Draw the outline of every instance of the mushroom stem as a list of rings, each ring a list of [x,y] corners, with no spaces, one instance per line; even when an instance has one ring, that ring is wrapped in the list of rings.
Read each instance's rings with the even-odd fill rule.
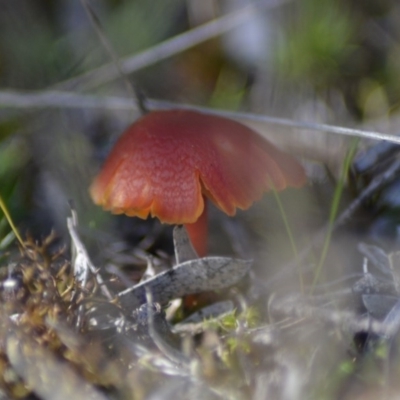
[[[188,224],[184,224],[189,236],[192,245],[200,258],[206,256],[208,248],[207,244],[208,234],[208,223],[207,200],[203,195],[204,205],[204,209],[202,213],[196,222]]]

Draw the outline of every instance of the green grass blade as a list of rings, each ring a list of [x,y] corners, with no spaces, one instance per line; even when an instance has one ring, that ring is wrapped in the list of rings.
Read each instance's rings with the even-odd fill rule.
[[[315,288],[315,287],[319,280],[322,270],[323,265],[326,259],[330,244],[335,220],[338,212],[341,198],[343,193],[345,181],[358,145],[358,139],[354,139],[352,143],[344,161],[344,163],[341,176],[335,190],[330,211],[329,219],[329,223],[327,231],[322,249],[321,255],[315,272],[313,281],[311,287],[311,295]]]
[[[271,182],[272,191],[273,193],[279,209],[285,228],[287,234],[289,239],[290,243],[295,259],[296,261],[298,257],[298,252],[294,237],[291,230],[289,222],[278,192],[277,191],[273,186]],[[304,293],[304,284],[302,274],[300,269],[298,270],[299,276],[299,281],[300,285],[301,293]],[[295,263],[298,264],[300,263]]]
[[[11,228],[19,242],[20,242],[21,246],[25,247],[24,244],[24,243],[18,231],[18,230],[14,224],[6,206],[2,199],[1,195],[0,197],[0,208],[3,212]]]

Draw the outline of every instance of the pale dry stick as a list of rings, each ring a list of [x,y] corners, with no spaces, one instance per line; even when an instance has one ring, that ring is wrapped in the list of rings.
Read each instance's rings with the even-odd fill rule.
[[[365,200],[369,198],[371,195],[388,182],[393,179],[396,174],[400,172],[400,159],[397,159],[387,170],[380,175],[374,178],[368,186],[363,191],[346,209],[336,220],[332,227],[332,232],[345,223],[346,223]],[[293,272],[297,271],[298,263],[304,261],[314,247],[318,246],[322,243],[329,228],[329,224],[327,224],[315,234],[310,244],[305,247],[298,255],[295,260],[282,267],[279,272],[269,279],[265,286],[269,286]],[[309,266],[303,269],[308,271],[313,266]]]
[[[50,90],[34,92],[27,92],[8,90],[0,91],[0,107],[7,108],[24,109],[47,108],[75,108],[79,109],[84,108],[97,108],[121,110],[134,110],[132,99],[114,96],[100,96]],[[393,134],[389,134],[380,132],[309,122],[274,117],[249,113],[235,112],[208,108],[155,100],[148,100],[147,104],[150,110],[159,109],[189,109],[222,116],[239,120],[258,121],[266,124],[290,127],[337,134],[348,136],[353,136],[376,140],[383,140],[400,145],[400,136]]]
[[[148,111],[145,105],[145,98],[142,94],[138,88],[133,82],[129,81],[126,75],[124,74],[120,60],[108,39],[104,33],[100,20],[91,6],[88,0],[80,0],[92,24],[94,29],[98,36],[103,46],[111,58],[118,72],[119,76],[125,83],[125,85],[130,96],[140,110],[143,115]]]
[[[74,253],[73,261],[74,273],[77,280],[84,286],[88,278],[89,271],[95,276],[101,290],[104,295],[108,300],[112,300],[113,297],[102,278],[98,271],[92,263],[87,252],[85,247],[81,241],[77,231],[77,216],[75,211],[71,209],[72,216],[67,218],[67,225],[68,229],[71,239],[73,247]]]
[[[178,54],[208,40],[221,35],[239,26],[262,11],[268,10],[279,7],[294,0],[261,0],[234,12],[230,13],[226,15],[169,39],[166,40],[157,45],[138,54],[125,58],[120,59],[121,68],[124,74],[130,74],[144,68],[155,64],[174,55]],[[85,90],[91,89],[112,81],[120,77],[120,73],[114,62],[95,69],[73,78],[55,85],[54,88],[61,89],[69,89],[78,87]]]
[[[181,225],[179,226],[175,226],[173,232],[173,238],[175,253],[175,259],[177,264],[199,258],[196,252],[193,247],[185,227]]]
[[[107,96],[101,96],[53,90],[34,91],[0,90],[0,107],[4,108],[23,109],[49,109],[53,108],[92,109],[127,110],[131,111],[136,109],[131,99],[127,97]]]
[[[400,144],[400,136],[393,134],[389,134],[378,132],[324,124],[302,121],[298,121],[285,118],[274,117],[256,114],[240,112],[224,111],[202,107],[179,104],[179,108],[205,112],[209,114],[221,115],[225,117],[236,119],[242,121],[246,120],[256,122],[262,122],[268,124],[294,128],[298,128],[317,131],[322,131],[330,133],[334,133],[346,136],[351,136],[360,137],[365,139],[384,140],[394,143]],[[178,106],[173,103],[158,101],[156,102],[152,101],[150,105],[157,104],[160,109],[168,109],[177,108]]]

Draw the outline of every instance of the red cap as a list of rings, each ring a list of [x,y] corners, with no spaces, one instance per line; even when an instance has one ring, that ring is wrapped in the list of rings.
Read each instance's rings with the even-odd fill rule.
[[[255,132],[241,123],[225,118],[186,110],[152,111],[130,126],[122,135],[111,152],[103,168],[91,186],[90,193],[95,203],[116,214],[124,214],[146,218],[150,215],[159,218],[161,222],[176,224],[193,223],[198,219],[204,208],[203,195],[211,199],[217,207],[229,215],[235,215],[236,208],[247,209],[255,201],[260,199],[263,193],[269,189],[282,190],[288,186],[299,187],[305,183],[306,177],[303,168],[294,158],[278,149]]]

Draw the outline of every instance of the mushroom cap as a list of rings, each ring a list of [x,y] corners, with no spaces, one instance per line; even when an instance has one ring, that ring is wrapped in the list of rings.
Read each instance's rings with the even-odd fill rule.
[[[263,193],[269,189],[282,190],[288,186],[299,187],[305,183],[306,179],[303,168],[294,158],[278,149],[245,125],[230,119],[188,110],[154,111],[142,117],[125,131],[114,146],[101,171],[94,181],[90,189],[90,193],[95,203],[115,214],[122,214],[146,218],[150,215],[159,218],[161,222],[173,224],[183,224],[195,222],[204,210],[204,195],[212,200],[217,207],[229,215],[235,215],[236,208],[247,209],[255,201],[260,199]]]

